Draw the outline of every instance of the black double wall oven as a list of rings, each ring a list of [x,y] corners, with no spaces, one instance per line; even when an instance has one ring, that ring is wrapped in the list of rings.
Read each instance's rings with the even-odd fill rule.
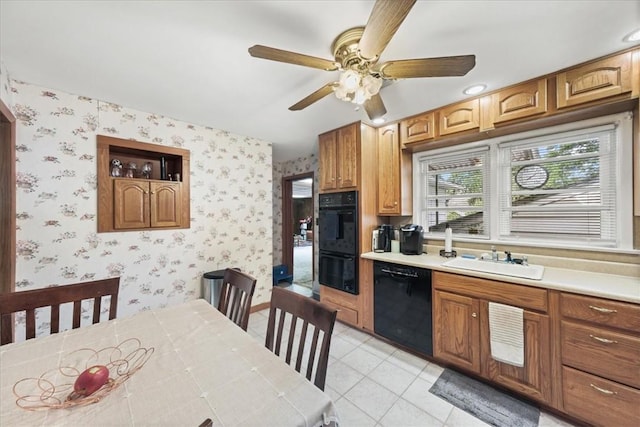
[[[358,193],[354,191],[346,192],[319,194],[319,284],[353,294],[358,294]]]

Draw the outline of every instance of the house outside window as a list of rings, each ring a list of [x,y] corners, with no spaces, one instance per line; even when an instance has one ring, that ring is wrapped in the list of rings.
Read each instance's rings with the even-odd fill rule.
[[[426,152],[414,154],[415,207],[414,217],[425,229],[426,238],[443,238],[446,225],[451,226],[455,240],[479,240],[529,246],[587,248],[632,249],[632,163],[632,113],[623,113],[469,144]]]

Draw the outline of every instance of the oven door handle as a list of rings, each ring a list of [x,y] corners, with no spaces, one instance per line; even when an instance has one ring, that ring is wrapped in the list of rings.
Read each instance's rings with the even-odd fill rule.
[[[335,259],[353,261],[355,257],[351,256],[344,256],[328,254],[323,253],[318,256],[323,257]]]

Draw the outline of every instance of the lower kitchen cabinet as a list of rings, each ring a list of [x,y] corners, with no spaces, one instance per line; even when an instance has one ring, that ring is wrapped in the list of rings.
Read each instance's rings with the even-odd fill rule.
[[[550,324],[547,309],[547,291],[543,289],[440,272],[433,272],[434,299],[434,356],[438,359],[471,372],[541,402],[548,402],[550,398],[550,379],[551,371],[550,348]],[[524,367],[518,367],[494,360],[491,356],[488,309],[488,304],[491,301],[524,308]]]
[[[320,285],[320,298],[321,302],[330,307],[337,310],[337,319],[343,322],[351,325],[355,327],[359,326],[360,317],[358,300],[358,296],[354,295],[325,286]]]
[[[478,317],[479,309],[479,300],[462,295],[436,290],[433,297],[434,355],[436,357],[473,372],[480,372],[480,326]]]
[[[590,424],[602,426],[640,426],[640,305],[562,292],[560,296],[560,336],[562,388],[562,405],[565,412]]]

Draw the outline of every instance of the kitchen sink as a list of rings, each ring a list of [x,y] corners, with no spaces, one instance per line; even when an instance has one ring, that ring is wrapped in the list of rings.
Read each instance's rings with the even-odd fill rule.
[[[468,270],[483,272],[500,275],[524,278],[536,280],[541,280],[544,272],[544,266],[538,265],[528,265],[524,266],[519,264],[509,263],[501,261],[495,262],[495,261],[460,258],[455,258],[445,262],[444,261],[443,266]]]

